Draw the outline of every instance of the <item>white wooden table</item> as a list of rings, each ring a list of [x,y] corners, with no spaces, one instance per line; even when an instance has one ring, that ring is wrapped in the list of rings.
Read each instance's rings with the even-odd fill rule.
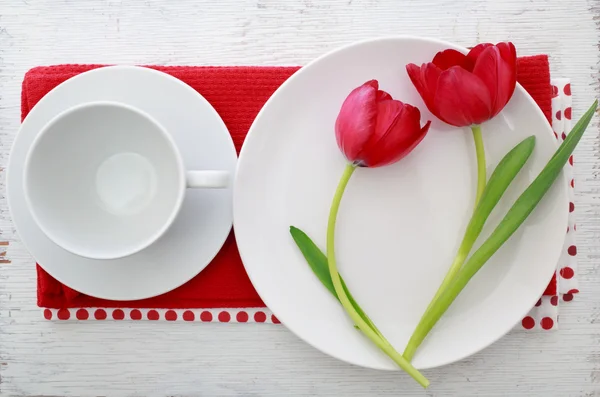
[[[130,322],[55,323],[42,320],[35,302],[35,264],[15,233],[4,195],[4,171],[0,172],[0,248],[7,248],[0,259],[0,395],[139,396],[196,395],[200,396],[363,395],[478,396],[600,396],[600,165],[599,129],[596,121],[577,150],[576,178],[581,294],[570,304],[561,306],[560,331],[540,334],[511,333],[491,347],[461,363],[425,372],[432,381],[431,389],[422,392],[405,374],[370,371],[339,362],[311,348],[281,326]],[[19,122],[21,80],[27,69],[35,65],[65,63],[108,63],[186,65],[301,65],[341,44],[370,37],[395,34],[409,34],[439,37],[465,45],[486,41],[513,40],[520,54],[550,53],[553,77],[571,77],[576,119],[598,94],[600,7],[598,0],[487,0],[467,1],[423,0],[419,1],[381,0],[142,0],[0,0],[0,166],[5,166]]]

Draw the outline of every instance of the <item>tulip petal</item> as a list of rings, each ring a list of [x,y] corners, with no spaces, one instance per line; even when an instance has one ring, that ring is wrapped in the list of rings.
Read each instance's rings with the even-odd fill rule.
[[[377,167],[387,165],[396,162],[412,151],[425,136],[429,128],[430,121],[422,129],[420,125],[420,113],[418,108],[408,105],[396,100],[383,101],[378,103],[378,114],[376,128],[376,132],[367,143],[359,156],[365,166],[372,167]]]
[[[391,95],[385,91],[381,90],[378,90],[376,96],[376,100],[377,102],[385,100],[389,100],[393,99]]]
[[[427,88],[429,93],[429,97],[433,98],[437,89],[438,81],[442,70],[440,69],[432,63],[429,63],[424,66],[426,67],[421,68],[421,77]]]
[[[420,67],[414,64],[409,64],[406,66],[407,72],[411,81],[419,93],[428,109],[431,113],[437,116],[438,114],[434,105],[434,99],[439,77],[442,71],[432,63],[425,64]]]
[[[421,79],[421,70],[426,66],[423,63],[421,67],[415,64],[411,63],[406,65],[406,70],[409,77],[411,81],[425,102],[425,98],[429,96],[429,91],[424,83]]]
[[[473,66],[476,62],[481,53],[487,48],[491,46],[493,46],[493,44],[489,43],[481,43],[472,48],[467,55],[467,58],[469,58],[473,64]]]
[[[462,68],[457,66],[442,72],[439,78],[437,90],[435,96],[435,106],[441,119],[451,125],[462,127],[481,123],[491,118],[491,101],[490,94],[487,87],[481,79],[473,74]]]
[[[446,70],[453,66],[460,66],[467,70],[472,71],[474,66],[474,62],[464,54],[456,50],[452,49],[446,49],[448,50],[441,51],[436,54],[432,61],[432,63],[442,70]]]
[[[517,60],[516,47],[510,42],[505,43],[499,43],[497,46],[504,61],[507,68],[503,70],[503,74],[502,87],[506,92],[505,96],[506,98],[503,107],[509,102],[514,92],[516,86]],[[500,109],[495,114],[502,110]]]
[[[516,53],[516,49],[513,43],[511,42],[501,42],[496,45],[496,47],[500,50],[500,54],[503,60],[508,63],[511,64],[515,64],[516,66],[516,60],[517,56]]]
[[[427,133],[430,127],[431,123],[431,122],[429,119],[423,127],[422,127],[420,131],[423,136]]]
[[[512,43],[501,43],[497,46],[492,46],[488,47],[479,55],[474,69],[473,74],[479,77],[486,85],[491,95],[492,113],[492,117],[499,113],[509,101],[513,94],[516,84],[516,52]]]
[[[356,88],[350,93],[343,103],[335,124],[335,131],[337,143],[342,152],[351,163],[357,160],[357,156],[374,131],[377,117],[377,103],[376,98],[378,94],[378,82],[375,80],[371,80]]]

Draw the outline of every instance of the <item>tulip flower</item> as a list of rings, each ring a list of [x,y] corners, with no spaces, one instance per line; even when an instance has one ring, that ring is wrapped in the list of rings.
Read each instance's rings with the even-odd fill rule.
[[[428,380],[409,363],[381,334],[355,301],[338,273],[335,255],[335,228],[337,216],[343,194],[351,176],[357,167],[378,167],[394,163],[410,153],[425,136],[430,126],[429,120],[422,128],[420,121],[420,112],[417,108],[394,99],[387,93],[379,89],[377,80],[370,80],[352,91],[343,103],[335,124],[335,132],[338,145],[348,161],[334,196],[329,215],[327,234],[327,277],[317,273],[321,281],[330,278],[329,290],[336,296],[347,313],[360,331],[372,341],[398,365],[425,387],[429,384]],[[315,263],[324,260],[318,249],[307,236],[293,226],[290,231],[303,254],[313,269],[317,269]]]
[[[408,64],[406,68],[410,78],[431,113],[448,124],[459,127],[471,126],[474,136],[478,165],[478,182],[476,203],[478,202],[485,187],[486,179],[485,156],[481,133],[480,124],[497,115],[506,105],[512,96],[516,85],[516,51],[514,45],[509,42],[495,45],[487,43],[477,45],[466,54],[450,49],[437,53],[431,63],[422,64],[420,67],[414,64]]]
[[[477,184],[475,209],[479,203],[487,182],[485,153],[480,124],[496,116],[505,106],[513,95],[516,84],[516,51],[514,45],[509,42],[495,45],[487,43],[477,45],[466,54],[450,49],[437,53],[431,62],[418,66],[412,63],[406,66],[409,77],[431,113],[447,124],[459,127],[471,126],[473,135],[477,161]],[[454,280],[473,246],[475,239],[465,235],[457,253],[445,277],[430,304],[427,310],[431,310],[433,303]]]
[[[437,53],[431,63],[422,64],[420,67],[414,64],[407,65],[407,73],[430,111],[441,120],[454,126],[460,127],[478,125],[490,119],[499,113],[512,97],[516,84],[516,51],[514,46],[511,42],[494,45],[486,43],[477,45],[466,54],[450,49]]]
[[[338,145],[349,162],[356,166],[371,167],[377,167],[386,165],[396,162],[405,156],[417,146],[425,136],[429,128],[430,122],[420,127],[420,112],[418,108],[393,99],[387,92],[378,89],[378,84],[377,80],[371,80],[353,90],[347,97],[342,106],[335,125],[335,132]]]

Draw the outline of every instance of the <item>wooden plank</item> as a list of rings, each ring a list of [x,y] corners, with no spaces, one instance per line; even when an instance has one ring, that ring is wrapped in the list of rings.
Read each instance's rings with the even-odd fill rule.
[[[576,152],[576,175],[581,293],[573,302],[561,306],[560,331],[545,334],[511,333],[486,350],[460,363],[426,372],[433,384],[427,392],[420,391],[405,374],[377,372],[349,366],[319,353],[280,326],[159,323],[52,323],[43,321],[35,302],[35,264],[19,240],[9,215],[4,192],[4,172],[0,172],[0,242],[8,251],[0,263],[0,395],[139,396],[194,395],[248,396],[313,395],[539,396],[600,396],[600,140],[597,120]],[[184,65],[222,65],[231,64],[290,65],[303,64],[337,46],[368,37],[396,34],[409,34],[439,37],[465,45],[480,41],[513,40],[521,54],[550,53],[553,76],[572,78],[575,118],[598,96],[598,80],[600,5],[587,0],[559,1],[485,0],[465,1],[423,0],[418,2],[390,0],[209,0],[81,1],[59,0],[0,0],[0,167],[4,167],[19,123],[19,98],[22,75],[33,65],[71,62]]]

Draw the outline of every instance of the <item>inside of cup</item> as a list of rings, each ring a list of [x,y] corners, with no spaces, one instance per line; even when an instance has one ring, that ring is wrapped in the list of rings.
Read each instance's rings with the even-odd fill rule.
[[[138,251],[149,245],[165,231],[174,218],[183,198],[184,175],[177,151],[171,139],[161,126],[147,115],[131,107],[114,103],[92,103],[73,108],[58,116],[45,127],[30,150],[25,171],[25,189],[31,210],[43,231],[56,243],[66,249],[82,256],[101,259],[122,257]]]

